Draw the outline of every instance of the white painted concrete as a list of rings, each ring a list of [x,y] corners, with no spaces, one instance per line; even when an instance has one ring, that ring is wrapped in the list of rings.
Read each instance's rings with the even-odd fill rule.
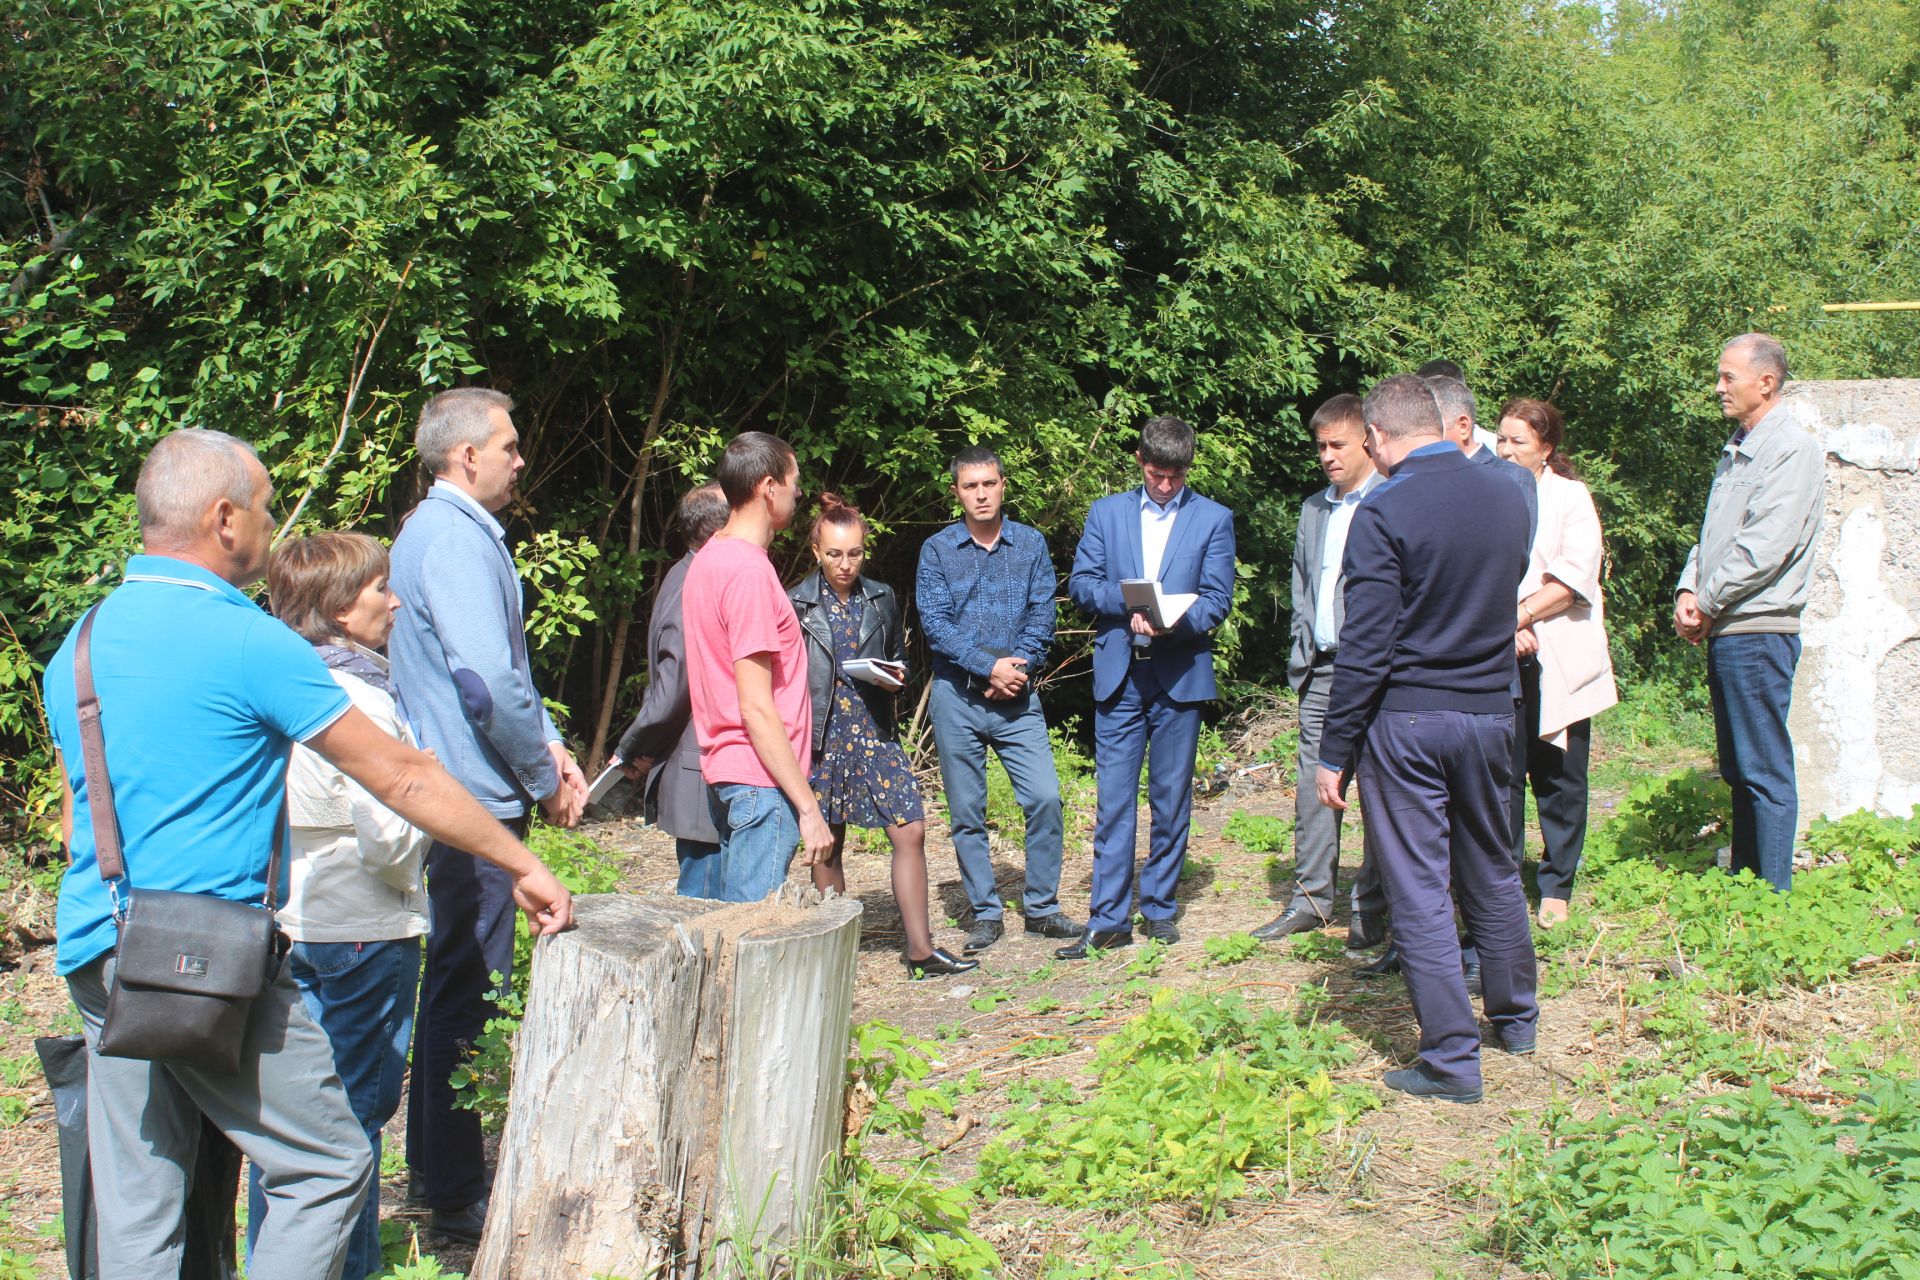
[[[1865,807],[1904,817],[1920,802],[1920,384],[1920,380],[1791,383],[1786,394],[1814,427],[1828,451],[1827,519],[1813,591],[1803,622],[1803,653],[1796,677],[1790,727],[1793,736],[1802,823],[1819,816],[1838,817]]]

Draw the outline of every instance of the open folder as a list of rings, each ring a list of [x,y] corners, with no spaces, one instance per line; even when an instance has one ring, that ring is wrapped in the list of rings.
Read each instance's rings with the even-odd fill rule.
[[[1153,626],[1163,630],[1172,626],[1181,618],[1197,599],[1197,593],[1165,593],[1156,579],[1122,579],[1121,586],[1124,601],[1130,612],[1144,615]]]

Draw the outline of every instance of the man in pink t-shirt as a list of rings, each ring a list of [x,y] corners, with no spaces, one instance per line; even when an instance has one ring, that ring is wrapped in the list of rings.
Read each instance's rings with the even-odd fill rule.
[[[757,902],[783,883],[797,843],[804,846],[803,866],[832,849],[832,839],[809,783],[812,731],[806,652],[796,615],[766,552],[775,532],[790,525],[799,496],[797,460],[790,446],[766,433],[745,432],[730,441],[714,474],[731,507],[728,523],[696,555],[686,574],[682,604],[691,708],[712,815],[720,842],[717,899]]]

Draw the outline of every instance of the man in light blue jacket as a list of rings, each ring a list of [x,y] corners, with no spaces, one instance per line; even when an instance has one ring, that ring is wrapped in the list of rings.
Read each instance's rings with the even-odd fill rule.
[[[392,548],[391,584],[402,603],[389,643],[392,677],[402,707],[418,738],[493,816],[524,838],[535,801],[557,826],[577,825],[586,795],[585,779],[566,750],[531,678],[518,573],[496,514],[507,506],[522,467],[510,398],[494,390],[465,387],[436,395],[421,411],[415,448],[435,483],[405,522]],[[436,842],[426,860],[431,919],[416,1028],[408,1117],[407,1158],[437,1235],[477,1243],[484,1223],[488,1189],[478,1113],[456,1109],[449,1079],[493,1013],[494,972],[511,979],[515,923],[509,881],[493,867]]]

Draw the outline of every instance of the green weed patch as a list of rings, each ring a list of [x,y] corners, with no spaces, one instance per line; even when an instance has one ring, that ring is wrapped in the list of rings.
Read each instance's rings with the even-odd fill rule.
[[[1768,1278],[1845,1277],[1851,1280],[1909,1280],[1920,1275],[1920,1081],[1870,1077],[1837,1116],[1820,1115],[1757,1084],[1747,1091],[1650,1114],[1630,1109],[1586,1122],[1551,1115],[1540,1130],[1519,1129],[1507,1142],[1505,1169],[1492,1188],[1499,1205],[1485,1232],[1488,1247],[1527,1268],[1558,1276],[1609,1276],[1624,1280],[1712,1277]]]
[[[1724,842],[1728,799],[1725,785],[1691,770],[1636,785],[1616,818],[1596,833],[1588,866],[1594,912],[1609,921],[1634,952],[1673,957],[1677,970],[1702,972],[1719,985],[1746,992],[1770,992],[1785,986],[1813,987],[1844,977],[1863,963],[1912,951],[1920,941],[1920,855],[1920,819],[1891,820],[1864,813],[1814,825],[1806,843],[1817,865],[1795,875],[1791,894],[1780,894],[1746,872],[1730,875],[1714,866],[1715,850]],[[1555,942],[1562,955],[1594,934],[1577,927]]]
[[[1338,1023],[1302,1021],[1278,1010],[1255,1011],[1235,995],[1162,992],[1147,1012],[1101,1043],[1094,1059],[1095,1084],[1085,1096],[1071,1103],[1035,1106],[1015,1116],[980,1158],[977,1186],[1074,1206],[1188,1199],[1209,1211],[1244,1188],[1247,1170],[1286,1168],[1291,1175],[1309,1174],[1325,1162],[1322,1137],[1378,1103],[1370,1089],[1333,1083],[1329,1073],[1353,1057]]]

